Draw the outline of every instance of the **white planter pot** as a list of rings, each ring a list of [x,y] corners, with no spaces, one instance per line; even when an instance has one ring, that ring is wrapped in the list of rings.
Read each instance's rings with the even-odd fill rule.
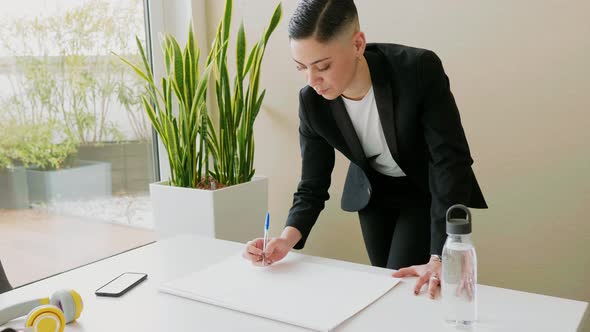
[[[264,177],[255,177],[250,182],[215,190],[206,190],[168,186],[166,182],[150,183],[150,194],[153,206],[155,229],[160,238],[170,237],[175,235],[191,233],[213,238],[235,241],[242,243],[263,235],[263,229],[265,216],[268,209],[268,179]]]

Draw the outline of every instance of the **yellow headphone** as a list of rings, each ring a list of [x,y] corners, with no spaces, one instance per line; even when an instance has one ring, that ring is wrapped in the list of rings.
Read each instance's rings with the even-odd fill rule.
[[[27,315],[25,322],[25,327],[27,331],[40,332],[63,332],[66,324],[74,321],[79,318],[83,308],[83,303],[79,294],[73,290],[61,290],[56,292],[49,298],[36,299],[21,303],[16,304],[0,310],[0,325],[3,325],[13,319]]]

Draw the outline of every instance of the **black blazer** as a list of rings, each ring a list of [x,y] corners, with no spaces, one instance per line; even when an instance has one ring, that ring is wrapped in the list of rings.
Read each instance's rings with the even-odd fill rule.
[[[475,208],[488,208],[471,167],[473,162],[461,123],[459,113],[440,59],[432,51],[393,44],[367,44],[365,54],[368,64],[381,123],[392,157],[412,182],[431,196],[431,253],[440,254],[446,237],[445,226],[445,212],[451,205],[459,203]],[[342,208],[347,211],[359,211],[367,205],[371,197],[372,188],[369,178],[370,166],[348,115],[341,97],[330,101],[317,94],[311,87],[307,86],[300,90],[299,127],[302,162],[302,174],[286,224],[297,228],[303,236],[294,249],[302,248],[327,199],[335,157],[335,148],[351,161],[346,179],[341,202]]]

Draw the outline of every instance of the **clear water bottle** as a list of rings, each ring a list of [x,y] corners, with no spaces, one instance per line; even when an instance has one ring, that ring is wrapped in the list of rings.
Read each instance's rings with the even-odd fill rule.
[[[464,327],[468,327],[474,325],[477,319],[477,263],[476,252],[471,237],[472,227],[470,210],[465,206],[458,204],[450,207],[446,214],[446,229],[448,236],[443,248],[442,261],[442,273],[441,284],[443,308],[445,319],[448,323]],[[451,219],[450,216],[454,210],[464,210],[466,217],[465,219]]]

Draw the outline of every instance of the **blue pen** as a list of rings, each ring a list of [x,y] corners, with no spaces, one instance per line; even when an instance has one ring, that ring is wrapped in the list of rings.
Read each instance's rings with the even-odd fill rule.
[[[263,254],[262,252],[263,265],[266,265],[265,256],[264,252],[266,248],[267,244],[268,237],[268,233],[270,220],[270,214],[271,213],[267,212],[265,220],[264,230],[263,245]]]

